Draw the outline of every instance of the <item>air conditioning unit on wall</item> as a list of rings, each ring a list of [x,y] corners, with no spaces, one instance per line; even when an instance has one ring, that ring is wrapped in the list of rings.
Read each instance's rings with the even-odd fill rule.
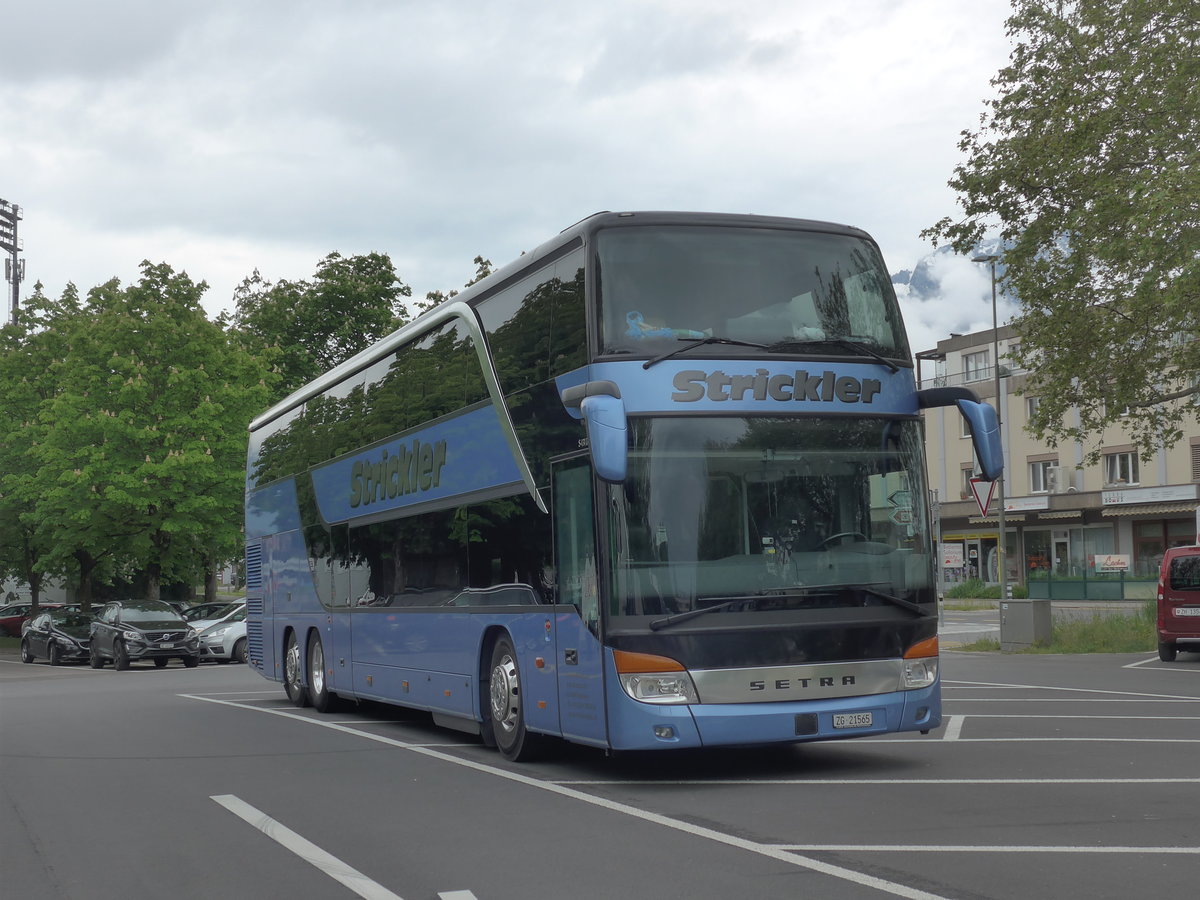
[[[1069,487],[1069,476],[1067,470],[1061,465],[1047,467],[1045,471],[1046,483],[1047,491],[1051,493],[1066,493]]]

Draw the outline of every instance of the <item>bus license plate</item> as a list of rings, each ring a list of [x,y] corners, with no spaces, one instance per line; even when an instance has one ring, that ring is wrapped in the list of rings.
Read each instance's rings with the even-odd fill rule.
[[[1180,616],[1191,617],[1200,616],[1200,607],[1183,607],[1175,609],[1175,615]]]
[[[159,646],[160,649],[174,649],[175,645],[174,643],[160,643]]]
[[[873,712],[858,712],[860,713],[836,714],[833,715],[833,727],[837,729],[870,727],[873,725]]]

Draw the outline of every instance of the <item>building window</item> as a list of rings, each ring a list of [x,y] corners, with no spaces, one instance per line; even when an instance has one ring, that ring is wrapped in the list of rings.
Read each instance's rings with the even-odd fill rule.
[[[1191,448],[1191,476],[1193,481],[1200,482],[1200,444],[1194,444]]]
[[[1052,482],[1057,472],[1052,474],[1050,470],[1057,469],[1057,460],[1033,462],[1029,464],[1030,493],[1044,493],[1052,491],[1055,486]]]
[[[960,499],[971,499],[973,495],[971,488],[970,479],[974,476],[974,472],[972,468],[962,468],[961,473]]]
[[[1027,419],[1032,419],[1040,406],[1040,397],[1028,397],[1025,402]]]
[[[980,352],[964,354],[963,358],[964,370],[964,382],[976,382],[984,380],[989,376],[989,351],[985,350]]]
[[[1106,485],[1114,485],[1139,484],[1138,455],[1134,452],[1122,452],[1109,454],[1104,456],[1104,479]]]
[[[1020,344],[1009,344],[1004,359],[1008,360],[1010,372],[1014,374],[1022,373],[1027,371],[1017,363],[1017,358],[1020,352]]]

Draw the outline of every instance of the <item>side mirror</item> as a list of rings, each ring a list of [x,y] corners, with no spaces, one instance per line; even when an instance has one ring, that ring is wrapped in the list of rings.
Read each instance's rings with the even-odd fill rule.
[[[965,388],[946,387],[922,390],[917,392],[919,408],[929,408],[955,405],[969,424],[975,453],[984,479],[994,481],[1004,473],[1003,450],[1000,438],[997,412],[991,405],[980,401],[973,392]]]
[[[598,476],[606,482],[620,483],[625,480],[627,469],[627,424],[625,411],[618,387],[611,381],[595,381],[569,388],[562,392],[562,400],[567,409],[577,409],[585,422],[593,465]]]
[[[983,479],[994,481],[1002,475],[1004,466],[1002,445],[1000,439],[998,419],[996,411],[990,404],[960,399],[957,404],[960,412],[970,425],[973,443]]]

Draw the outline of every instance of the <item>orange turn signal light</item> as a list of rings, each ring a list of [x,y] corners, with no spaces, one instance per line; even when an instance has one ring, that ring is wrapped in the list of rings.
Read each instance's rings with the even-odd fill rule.
[[[938,637],[936,636],[915,643],[905,651],[903,658],[908,659],[919,658],[934,657],[939,655],[939,646]]]
[[[685,667],[674,659],[655,655],[614,650],[614,659],[618,673],[642,673],[684,671]]]

